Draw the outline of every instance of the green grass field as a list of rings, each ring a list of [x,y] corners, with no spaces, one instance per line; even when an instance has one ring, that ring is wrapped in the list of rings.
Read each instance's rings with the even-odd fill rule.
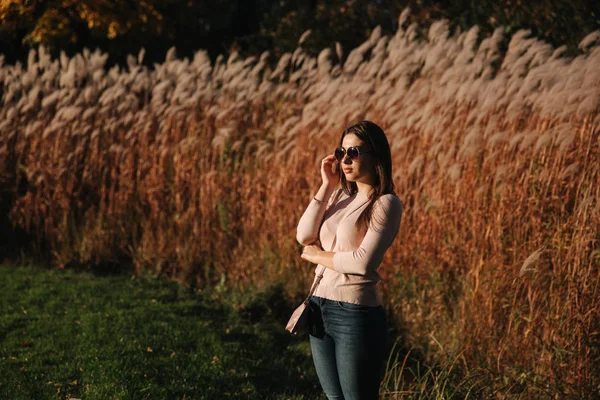
[[[0,271],[0,399],[216,399],[225,398],[248,399],[314,399],[322,397],[310,355],[310,349],[307,338],[295,338],[283,330],[287,315],[283,312],[276,313],[264,306],[265,300],[247,297],[244,302],[223,294],[217,296],[186,288],[160,277],[133,278],[128,275],[98,275],[70,270],[49,270],[32,267],[1,266]]]

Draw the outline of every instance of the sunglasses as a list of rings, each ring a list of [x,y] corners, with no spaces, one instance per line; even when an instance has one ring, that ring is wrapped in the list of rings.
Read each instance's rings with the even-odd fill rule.
[[[363,154],[370,152],[372,150],[366,149],[361,150],[359,147],[353,146],[351,146],[347,148],[349,149],[343,149],[345,148],[341,147],[336,148],[334,153],[335,157],[338,161],[341,161],[344,157],[347,154],[349,158],[353,161],[357,159]]]

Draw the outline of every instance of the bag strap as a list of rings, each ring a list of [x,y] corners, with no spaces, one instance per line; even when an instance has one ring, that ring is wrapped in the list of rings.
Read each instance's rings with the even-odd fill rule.
[[[326,268],[326,267],[323,266],[320,272],[312,286],[310,291],[307,297],[304,302],[304,303],[308,304],[310,301],[320,282],[323,277],[324,272]]]

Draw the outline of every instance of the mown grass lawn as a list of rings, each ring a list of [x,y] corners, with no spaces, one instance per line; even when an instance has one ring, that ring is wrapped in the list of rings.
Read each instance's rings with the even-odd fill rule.
[[[223,301],[208,293],[189,289],[160,277],[133,278],[127,274],[103,276],[69,270],[50,270],[33,267],[0,266],[0,399],[55,399],[59,398],[106,399],[311,399],[322,398],[310,356],[310,349],[307,338],[295,338],[284,331],[285,318],[269,311],[269,307],[254,299],[254,308],[232,299]]]

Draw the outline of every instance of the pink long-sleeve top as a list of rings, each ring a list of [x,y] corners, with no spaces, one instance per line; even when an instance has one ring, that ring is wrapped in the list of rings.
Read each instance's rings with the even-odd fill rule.
[[[381,279],[377,271],[386,251],[392,243],[399,229],[402,212],[402,204],[398,197],[392,194],[386,194],[379,197],[374,205],[371,222],[368,229],[360,231],[355,230],[355,224],[360,214],[367,206],[369,201],[366,195],[358,193],[349,196],[340,188],[333,193],[327,202],[321,202],[313,198],[298,223],[296,239],[303,245],[314,244],[318,238],[324,250],[336,252],[333,257],[334,270],[325,268],[323,277],[314,295],[328,299],[369,306],[376,306],[381,304],[376,288],[377,282]],[[315,278],[323,267],[320,263],[315,269]]]

